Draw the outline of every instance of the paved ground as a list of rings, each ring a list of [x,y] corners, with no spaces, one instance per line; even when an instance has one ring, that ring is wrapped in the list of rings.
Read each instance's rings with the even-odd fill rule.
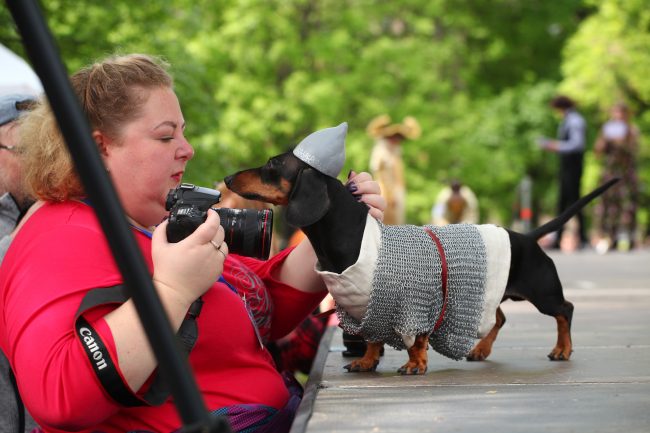
[[[340,330],[333,327],[325,337],[292,433],[347,432],[527,432],[605,432],[650,433],[650,251],[601,255],[589,251],[570,254],[552,254],[565,287],[565,297],[575,304],[573,327],[574,354],[569,362],[551,362],[545,357],[555,343],[555,320],[537,313],[529,303],[503,303],[507,321],[488,361],[480,363],[450,360],[430,351],[429,371],[424,377],[402,377],[395,372],[406,360],[405,352],[387,351],[375,373],[347,373],[342,367],[350,360],[341,356],[342,346]]]

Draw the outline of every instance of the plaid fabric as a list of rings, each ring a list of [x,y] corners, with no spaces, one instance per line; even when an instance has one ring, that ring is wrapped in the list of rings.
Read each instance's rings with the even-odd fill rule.
[[[275,360],[279,371],[301,372],[305,374],[309,374],[312,363],[316,355],[320,340],[325,330],[328,318],[311,315],[306,318],[296,329],[286,336],[276,342]]]
[[[303,390],[301,386],[290,372],[283,372],[283,378],[290,394],[287,404],[280,410],[275,409],[264,405],[255,405],[251,404],[230,406],[216,410],[213,414],[227,416],[228,420],[233,431],[240,433],[285,433],[289,431],[298,408],[303,394]]]

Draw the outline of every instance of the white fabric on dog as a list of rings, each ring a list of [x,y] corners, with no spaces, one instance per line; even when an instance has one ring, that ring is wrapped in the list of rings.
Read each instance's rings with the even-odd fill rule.
[[[511,253],[510,242],[508,234],[503,228],[493,225],[476,225],[483,240],[486,248],[487,272],[485,286],[485,295],[484,306],[478,332],[478,337],[485,337],[496,323],[496,311],[503,297],[509,274],[511,259]]]
[[[339,307],[343,309],[356,320],[361,321],[366,313],[372,288],[373,275],[375,271],[381,236],[379,226],[374,218],[368,214],[363,236],[359,258],[355,264],[349,267],[340,274],[320,270],[320,263],[316,263],[316,272],[321,275],[330,293]]]

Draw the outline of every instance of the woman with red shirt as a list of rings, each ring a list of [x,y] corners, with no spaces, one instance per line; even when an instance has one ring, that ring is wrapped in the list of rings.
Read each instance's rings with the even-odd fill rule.
[[[208,409],[227,415],[234,430],[281,431],[288,429],[299,397],[292,395],[263,344],[287,334],[316,307],[326,293],[324,284],[314,271],[316,256],[308,240],[266,261],[229,255],[218,214],[212,211],[194,233],[176,244],[166,241],[165,201],[168,191],[178,186],[194,151],[184,136],[185,121],[164,63],[143,54],[109,58],[73,74],[71,81],[91,125],[93,135],[151,273],[155,287],[174,329],[178,329],[199,297],[204,301],[196,322],[199,331],[188,359]],[[91,205],[75,172],[49,106],[41,104],[20,124],[25,149],[26,182],[38,199],[45,203],[20,227],[0,270],[0,346],[10,361],[27,408],[45,432],[172,432],[182,426],[170,397],[159,404],[129,405],[145,401],[156,380],[156,361],[131,300],[110,301],[79,309],[85,296],[91,292],[121,289],[122,279]],[[384,209],[378,186],[366,172],[353,179],[362,197],[379,217]],[[101,379],[109,372],[121,394]]]

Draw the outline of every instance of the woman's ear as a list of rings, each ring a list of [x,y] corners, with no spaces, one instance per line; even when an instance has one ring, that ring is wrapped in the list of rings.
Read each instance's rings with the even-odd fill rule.
[[[96,130],[92,132],[92,137],[96,143],[99,151],[102,157],[104,157],[108,156],[108,139],[104,134],[97,130]]]

